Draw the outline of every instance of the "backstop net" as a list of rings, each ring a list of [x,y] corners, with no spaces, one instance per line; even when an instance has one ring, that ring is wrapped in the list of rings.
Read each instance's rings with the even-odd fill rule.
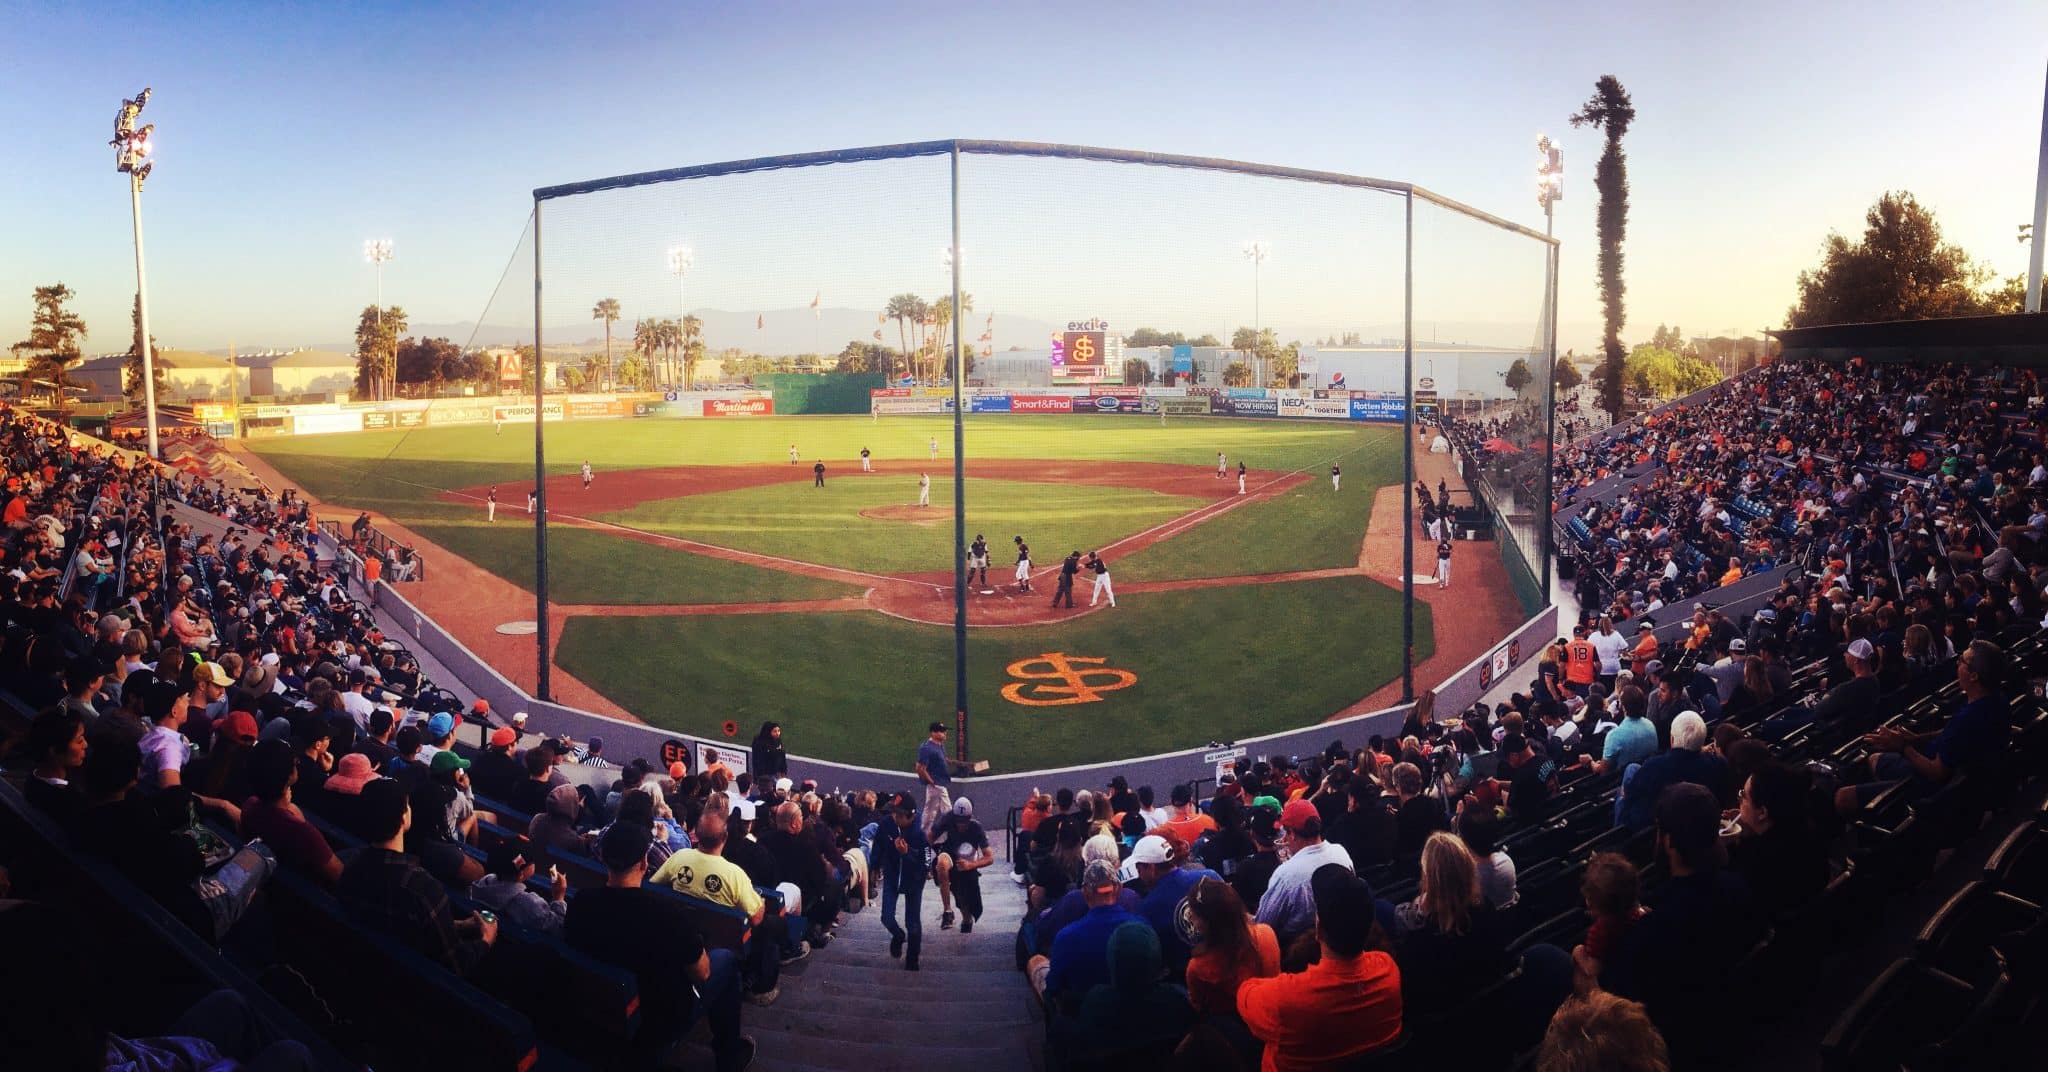
[[[468,431],[497,481],[498,521],[463,524],[456,549],[532,591],[546,585],[556,696],[711,738],[780,720],[793,751],[899,770],[934,719],[966,756],[1015,771],[1228,742],[1391,704],[1469,662],[1542,599],[1548,430],[1543,324],[1549,246],[1539,235],[1400,183],[1208,160],[1013,143],[943,142],[680,169],[540,190],[522,242],[469,346],[497,376],[491,428]],[[546,475],[545,554],[524,511],[538,448]]]

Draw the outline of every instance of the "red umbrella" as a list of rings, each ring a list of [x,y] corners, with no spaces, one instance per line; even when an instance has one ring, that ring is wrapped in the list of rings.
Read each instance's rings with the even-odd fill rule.
[[[1518,452],[1519,448],[1503,438],[1496,437],[1483,442],[1482,447],[1486,450],[1497,453],[1507,453]]]

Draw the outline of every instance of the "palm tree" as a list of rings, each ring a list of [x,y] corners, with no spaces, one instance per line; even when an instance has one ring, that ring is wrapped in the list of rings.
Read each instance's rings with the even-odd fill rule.
[[[600,382],[609,383],[611,378],[612,356],[612,324],[620,319],[620,304],[616,298],[605,298],[599,300],[593,307],[592,314],[594,319],[603,320],[606,344],[604,362],[604,379]]]
[[[952,298],[948,295],[940,298],[932,305],[932,315],[937,343],[935,357],[946,352],[950,344],[946,340],[946,331],[953,319]],[[940,378],[938,374],[942,370],[948,375],[955,361],[949,354],[943,362],[936,362],[934,379]],[[975,310],[972,293],[961,292],[961,306],[965,313],[971,313]]]
[[[899,345],[905,359],[905,373],[911,373],[911,351],[905,329],[907,320],[913,322],[921,317],[923,303],[915,294],[905,293],[892,297],[885,306],[884,315],[897,321],[899,328]],[[894,377],[893,367],[889,376]]]
[[[685,391],[691,389],[697,364],[704,350],[702,337],[703,323],[699,317],[685,314],[680,323],[680,347],[682,355],[682,372]]]
[[[1599,286],[1603,305],[1605,364],[1601,372],[1600,403],[1618,423],[1623,403],[1622,384],[1625,353],[1620,335],[1625,322],[1622,242],[1625,234],[1628,204],[1626,168],[1621,142],[1636,113],[1629,95],[1613,75],[1603,75],[1596,83],[1595,93],[1570,120],[1573,126],[1591,125],[1605,133],[1605,147],[1596,168],[1595,182],[1600,198],[1597,220]]]

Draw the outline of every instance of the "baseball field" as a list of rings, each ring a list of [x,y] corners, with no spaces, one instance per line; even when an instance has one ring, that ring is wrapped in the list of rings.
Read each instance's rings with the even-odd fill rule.
[[[1346,422],[1002,414],[969,417],[965,431],[967,533],[990,544],[988,580],[970,582],[967,657],[974,755],[1005,771],[1134,756],[1299,726],[1347,709],[1400,674],[1400,578],[1367,574],[1364,545],[1377,491],[1402,479],[1399,429]],[[587,687],[596,709],[714,738],[735,721],[744,739],[762,719],[781,720],[794,752],[894,769],[905,765],[926,722],[953,716],[953,429],[947,417],[804,417],[587,421],[547,424],[550,612],[558,693]],[[281,474],[329,507],[369,510],[398,536],[415,536],[428,563],[426,582],[406,587],[408,598],[530,687],[532,637],[499,635],[497,625],[533,617],[532,426],[506,424],[254,440],[248,445]],[[1051,606],[1063,557],[1100,550],[1117,598],[1090,608],[1094,573],[1079,575],[1073,609]],[[1417,603],[1416,658],[1433,651],[1428,605]],[[1031,548],[1031,592],[1017,588],[1017,536]],[[917,505],[925,476],[931,505]]]

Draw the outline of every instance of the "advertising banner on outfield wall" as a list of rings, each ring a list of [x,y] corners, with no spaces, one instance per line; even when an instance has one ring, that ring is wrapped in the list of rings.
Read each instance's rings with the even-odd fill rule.
[[[567,404],[567,415],[573,419],[604,418],[623,415],[624,404],[616,400],[581,400],[571,399]]]
[[[1406,400],[1400,397],[1366,398],[1353,397],[1349,402],[1350,419],[1357,420],[1403,423],[1406,419]]]
[[[1305,417],[1311,415],[1310,408],[1311,398],[1292,392],[1274,392],[1279,396],[1274,400],[1277,402],[1279,415],[1286,417]]]
[[[494,421],[518,423],[533,423],[535,411],[534,404],[496,405],[492,407],[492,417]],[[564,420],[563,403],[552,401],[546,403],[541,412],[543,421],[552,422]]]
[[[912,393],[910,388],[875,388],[870,390],[871,398],[893,398],[910,397]]]
[[[1243,388],[1233,387],[1227,389],[1227,396],[1234,399],[1263,399],[1267,397],[1267,390],[1263,388]]]
[[[1014,413],[1072,413],[1072,399],[1066,396],[1046,395],[1011,395],[1010,400],[1010,411]]]
[[[879,415],[929,415],[950,413],[952,409],[952,398],[924,397],[890,397],[871,399],[872,412]],[[1061,412],[1066,412],[1065,400],[1061,399]]]
[[[1230,397],[1216,400],[1224,407],[1223,412],[1236,416],[1261,416],[1270,417],[1278,415],[1279,400],[1267,398]]]
[[[1350,419],[1350,401],[1345,398],[1316,398],[1309,400],[1309,416],[1324,419]]]
[[[435,400],[429,407],[432,423],[436,425],[456,425],[482,423],[492,420],[492,405],[472,402]]]
[[[720,416],[759,416],[772,415],[774,410],[772,397],[764,398],[713,398],[703,399],[703,415],[707,417]]]
[[[363,414],[359,412],[296,413],[292,420],[292,434],[297,435],[320,434],[360,431],[363,427]]]
[[[1006,413],[1011,412],[1011,397],[1007,395],[976,395],[969,400],[970,404],[969,413]]]
[[[1188,397],[1165,397],[1158,399],[1160,412],[1169,415],[1209,415],[1211,411],[1211,399],[1206,396],[1190,396]]]

